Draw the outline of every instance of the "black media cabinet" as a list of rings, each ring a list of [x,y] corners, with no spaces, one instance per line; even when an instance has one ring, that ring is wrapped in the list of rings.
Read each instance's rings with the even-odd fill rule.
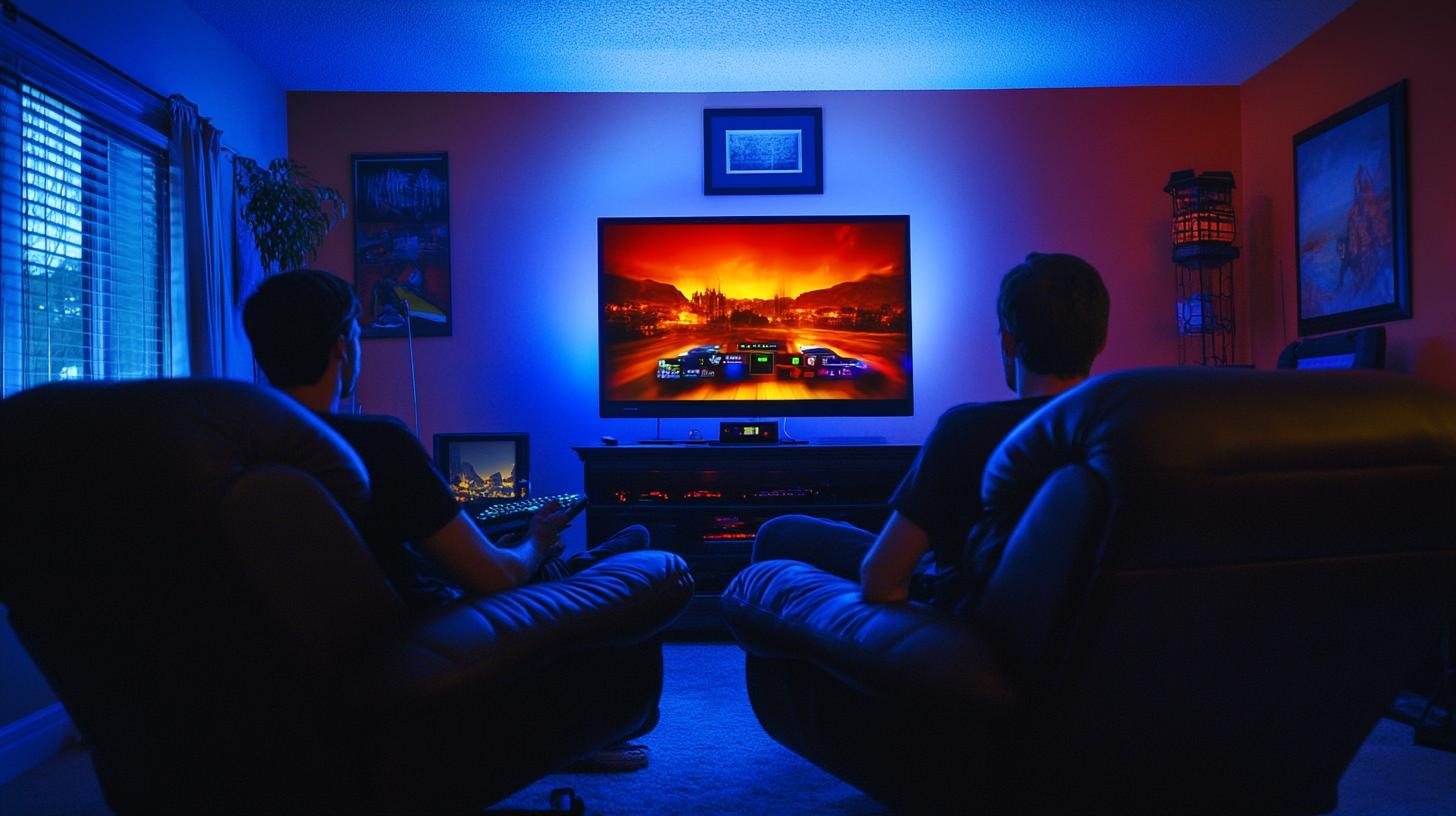
[[[783,514],[804,514],[845,521],[877,532],[889,515],[887,501],[919,451],[919,445],[867,444],[741,445],[674,444],[661,445],[575,446],[583,463],[585,491],[590,501],[586,510],[587,540],[597,542],[629,524],[642,524],[650,531],[654,547],[682,555],[695,576],[695,597],[672,630],[675,635],[717,637],[726,634],[719,609],[719,596],[730,580],[748,564],[756,531],[765,520]]]

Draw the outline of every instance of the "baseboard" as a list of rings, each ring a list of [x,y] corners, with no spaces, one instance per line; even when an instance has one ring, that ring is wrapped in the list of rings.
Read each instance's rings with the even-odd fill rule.
[[[75,734],[74,728],[62,705],[55,703],[0,728],[0,785],[5,783],[41,764],[60,751]]]

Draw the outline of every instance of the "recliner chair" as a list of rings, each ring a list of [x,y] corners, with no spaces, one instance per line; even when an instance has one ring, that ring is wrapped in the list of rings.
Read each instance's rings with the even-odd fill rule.
[[[1332,810],[1339,778],[1363,741],[1430,647],[1456,605],[1456,396],[1398,375],[1369,372],[1270,372],[1175,369],[1130,371],[1099,377],[1049,403],[1009,435],[986,466],[982,497],[1007,549],[984,589],[960,616],[917,604],[865,604],[856,585],[792,560],[757,563],[738,575],[723,598],[725,617],[747,655],[749,694],[758,718],[775,740],[895,808],[917,813],[1302,814]]]
[[[662,670],[659,633],[692,596],[692,577],[676,555],[648,551],[615,556],[563,582],[528,586],[462,602],[420,619],[409,615],[356,533],[351,517],[367,496],[367,476],[353,451],[312,415],[284,396],[246,384],[226,381],[161,380],[119,384],[56,384],[25,391],[0,403],[5,538],[0,546],[0,594],[18,635],[93,750],[93,761],[108,804],[119,813],[456,813],[494,802],[581,755],[640,732],[655,722]]]

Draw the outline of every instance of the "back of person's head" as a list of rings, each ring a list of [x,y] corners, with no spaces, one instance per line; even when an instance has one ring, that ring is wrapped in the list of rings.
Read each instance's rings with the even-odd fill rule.
[[[1001,281],[997,304],[999,328],[1009,334],[1016,343],[1018,358],[1029,371],[1066,378],[1087,377],[1094,360],[1105,345],[1110,307],[1109,295],[1097,270],[1083,259],[1069,254],[1030,253],[1024,262],[1008,271]]]
[[[359,314],[359,303],[351,285],[332,274],[317,270],[300,270],[278,274],[266,279],[248,299],[243,310],[244,327],[251,343],[255,358],[271,384],[280,389],[318,382],[328,367],[330,349],[338,338],[347,332],[350,324]]]

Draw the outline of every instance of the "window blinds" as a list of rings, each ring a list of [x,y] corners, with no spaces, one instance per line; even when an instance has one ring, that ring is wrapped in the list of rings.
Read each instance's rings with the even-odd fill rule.
[[[53,380],[138,378],[166,375],[168,223],[166,155],[158,147],[128,137],[124,131],[12,71],[0,71],[0,128],[3,132],[3,191],[0,196],[0,300],[5,325],[0,338],[0,371],[4,394]]]

